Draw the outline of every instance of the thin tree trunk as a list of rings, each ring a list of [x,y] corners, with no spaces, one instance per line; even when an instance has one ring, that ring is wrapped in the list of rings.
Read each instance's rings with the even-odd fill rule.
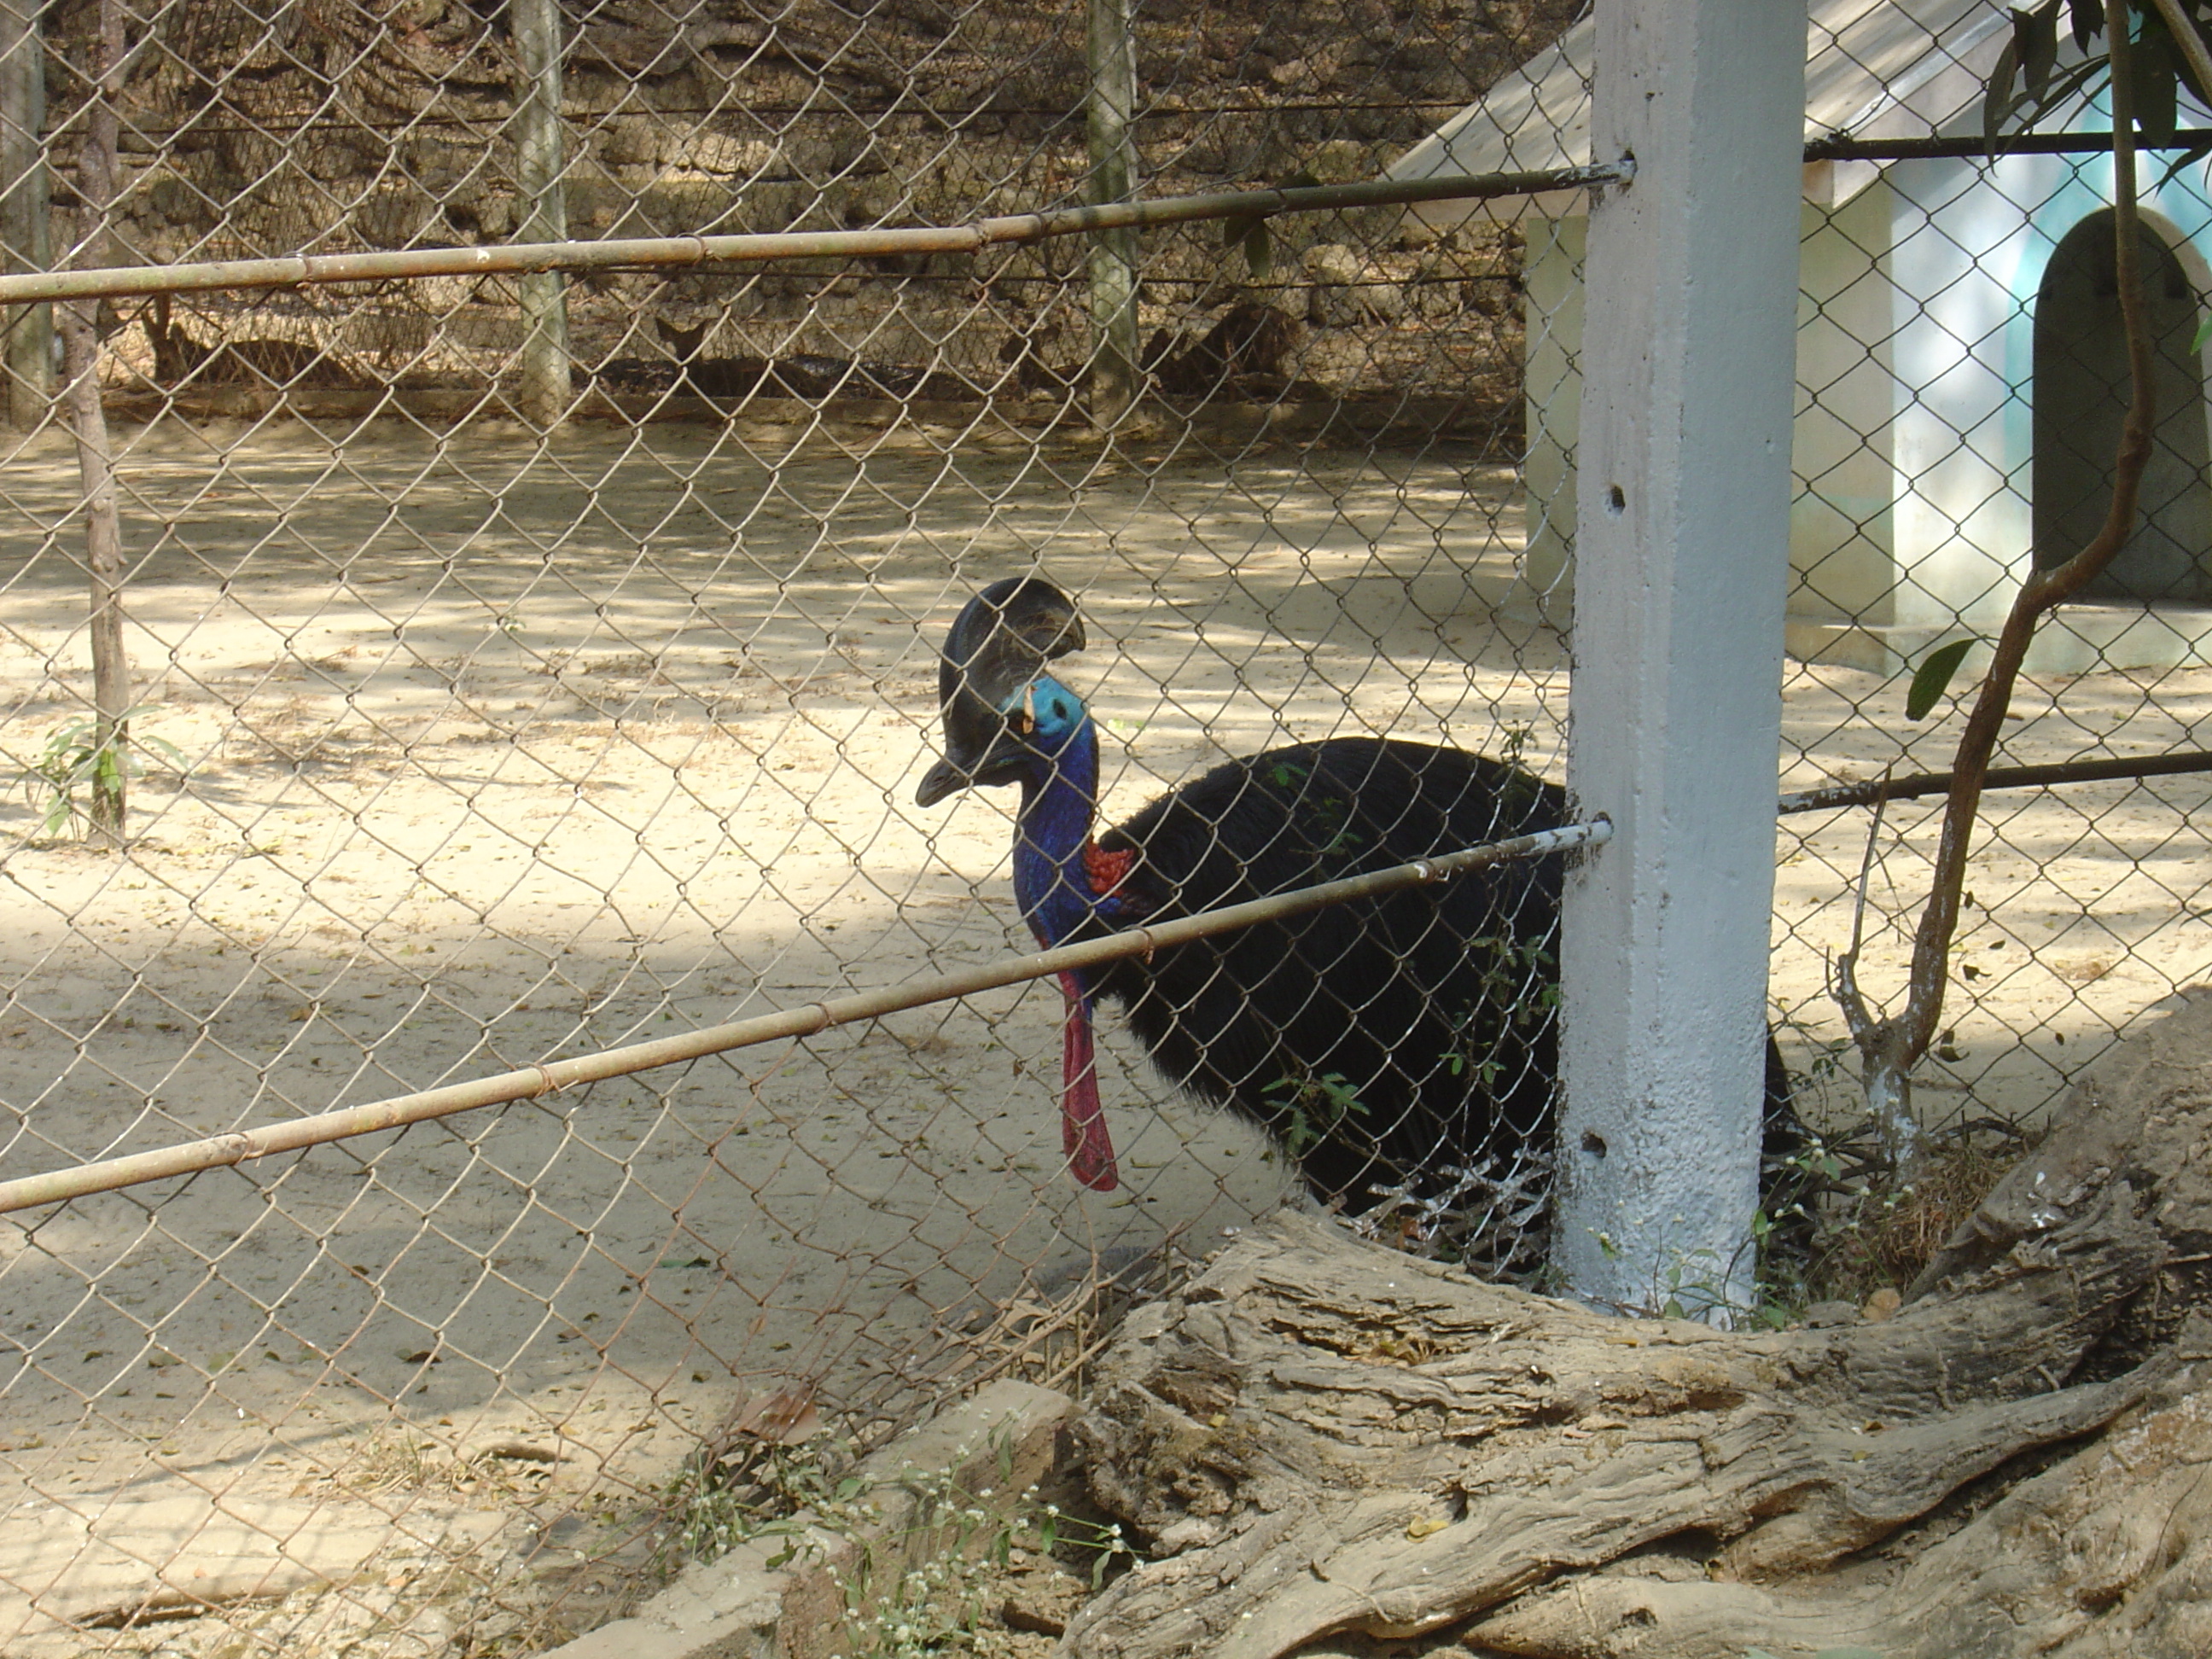
[[[1931,1045],[1939,1029],[1969,852],[1982,788],[2027,653],[2042,617],[2112,562],[2135,526],[2141,482],[2151,453],[2155,424],[2154,348],[2143,308],[2139,258],[2130,0],[2111,0],[2104,23],[2111,60],[2116,277],[2131,372],[2131,396],[2116,461],[2112,498],[2104,526],[2090,545],[2058,567],[2028,573],[1999,634],[1990,665],[1958,744],[1929,897],[1916,933],[1905,1007],[1897,1015],[1875,1019],[1858,985],[1856,940],[1837,964],[1835,992],[1861,1055],[1863,1089],[1889,1163],[1909,1180],[1923,1154],[1911,1099],[1911,1073]]]
[[[9,271],[46,270],[52,264],[50,218],[51,191],[44,149],[45,55],[36,0],[0,0],[0,240]],[[17,429],[31,430],[47,416],[54,390],[52,307],[42,304],[11,307],[5,320],[6,417]]]
[[[564,147],[561,113],[562,44],[557,0],[516,0],[511,12],[520,87],[517,113],[518,182],[528,214],[518,235],[525,243],[567,240]],[[520,403],[524,417],[543,430],[563,419],[572,399],[572,382],[564,276],[557,271],[525,273],[519,283],[524,330]]]
[[[1131,199],[1138,168],[1133,124],[1136,88],[1135,46],[1129,0],[1090,0],[1088,33],[1090,90],[1088,120],[1091,203],[1100,204]],[[1094,344],[1091,375],[1091,405],[1093,423],[1108,431],[1118,424],[1137,399],[1141,374],[1137,305],[1137,231],[1127,228],[1096,233],[1089,255]]]
[[[111,447],[100,392],[98,301],[87,300],[61,305],[57,319],[63,341],[66,412],[76,447],[84,502],[86,555],[90,582],[89,642],[94,671],[94,763],[90,781],[91,820],[94,838],[120,847],[125,836],[131,675],[123,633],[124,562]],[[97,267],[109,256],[109,211],[116,194],[117,131],[116,99],[125,52],[121,0],[100,0],[99,36],[94,43],[86,134],[78,165],[78,191],[83,205],[77,257],[80,264]]]

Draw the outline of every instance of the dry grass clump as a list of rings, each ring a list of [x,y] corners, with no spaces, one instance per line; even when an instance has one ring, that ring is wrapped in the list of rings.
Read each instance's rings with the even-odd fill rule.
[[[1876,1173],[1840,1178],[1818,1205],[1817,1219],[1805,1276],[1809,1301],[1838,1300],[1863,1304],[1879,1291],[1905,1291],[2027,1148],[2027,1138],[2016,1124],[1980,1118],[1942,1133],[1916,1180],[1894,1186]]]

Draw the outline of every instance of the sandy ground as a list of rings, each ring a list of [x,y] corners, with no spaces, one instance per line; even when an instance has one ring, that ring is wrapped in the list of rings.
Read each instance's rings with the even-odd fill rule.
[[[586,428],[539,452],[517,433],[167,428],[121,434],[139,732],[177,745],[189,768],[140,781],[127,854],[37,842],[37,781],[0,801],[0,1179],[262,1122],[981,961],[1015,942],[1002,795],[915,809],[912,788],[933,752],[934,643],[969,591],[1036,561],[1082,595],[1094,646],[1073,671],[1108,727],[1110,813],[1226,751],[1363,728],[1498,750],[1517,727],[1529,762],[1559,776],[1565,658],[1516,573],[1521,520],[1510,473],[1466,455],[1170,445],[1119,464],[1002,432]],[[1281,1197],[1281,1170],[1246,1131],[1170,1098],[1115,1034],[1104,1085],[1127,1187],[1085,1194],[1057,1173],[1057,994],[1047,988],[921,1010],[854,1029],[11,1218],[0,1230],[0,1524],[137,1527],[142,1563],[167,1558],[146,1504],[170,1503],[179,1550],[208,1496],[468,1535],[471,1514],[501,1516],[508,1566],[611,1535],[709,1425],[748,1395],[794,1389],[841,1423],[884,1425],[1004,1347],[988,1310],[1048,1298],[1165,1243],[1197,1253]],[[2033,1114],[2112,1030],[2203,971],[2212,945],[2195,813],[2209,786],[2184,780],[2008,799],[1994,807],[1931,1110]],[[0,471],[0,769],[21,779],[88,686],[69,456],[40,448]],[[1790,821],[1780,838],[1775,992],[1792,1061],[1810,1065],[1841,1032],[1820,992],[1824,956],[1846,939],[1865,815]],[[2012,758],[2180,746],[2207,710],[2212,673],[2039,684],[2022,696]],[[1794,671],[1788,690],[1788,783],[1869,775],[1897,753],[1903,686],[1848,671]],[[131,1633],[64,1638],[0,1564],[0,1651],[145,1646]],[[1892,812],[1876,908],[1913,901],[1932,810]],[[454,1455],[506,1437],[558,1451],[562,1462],[471,1486]],[[1942,765],[1955,726],[1930,720],[1905,764]],[[90,1610],[119,1596],[110,1575],[46,1604]],[[1881,938],[1869,978],[1893,985],[1897,941]]]

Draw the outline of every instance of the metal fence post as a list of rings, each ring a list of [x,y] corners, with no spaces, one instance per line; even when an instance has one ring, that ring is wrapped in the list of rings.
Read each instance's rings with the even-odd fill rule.
[[[526,214],[516,237],[526,243],[567,240],[564,137],[562,125],[562,30],[557,0],[517,0],[511,14],[520,87],[517,113],[517,181]],[[523,340],[520,362],[521,412],[541,429],[559,422],[570,405],[572,386],[564,275],[557,271],[525,273],[519,280]]]
[[[1593,159],[1635,158],[1634,181],[1594,201],[1589,230],[1569,781],[1578,815],[1607,814],[1619,838],[1570,878],[1563,914],[1564,1075],[1559,1262],[1573,1292],[1600,1304],[1647,1309],[1675,1299],[1693,1313],[1746,1297],[1753,1265],[1745,1247],[1754,1208],[1778,758],[1807,16],[1802,0],[1600,0]]]
[[[1088,13],[1090,201],[1095,204],[1127,200],[1133,192],[1138,167],[1133,125],[1136,82],[1135,45],[1129,0],[1090,0]],[[1093,238],[1089,261],[1093,342],[1091,374],[1091,415],[1097,426],[1111,429],[1137,399],[1141,368],[1138,337],[1136,229],[1100,231]]]
[[[36,0],[0,0],[0,246],[10,271],[45,270],[51,266],[51,186],[44,153],[45,82],[44,47]],[[30,429],[46,417],[53,393],[53,323],[52,305],[36,304],[11,308],[5,319],[6,418],[17,428]]]

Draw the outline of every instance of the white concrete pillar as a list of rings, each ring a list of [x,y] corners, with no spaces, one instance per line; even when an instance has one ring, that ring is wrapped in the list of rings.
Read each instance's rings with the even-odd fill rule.
[[[1589,230],[1569,776],[1578,816],[1607,814],[1616,838],[1569,876],[1564,920],[1564,1108],[1558,1261],[1574,1295],[1626,1308],[1747,1300],[1755,1191],[1778,754],[1806,39],[1805,0],[1598,0],[1593,160],[1634,157],[1635,179],[1593,202]]]

